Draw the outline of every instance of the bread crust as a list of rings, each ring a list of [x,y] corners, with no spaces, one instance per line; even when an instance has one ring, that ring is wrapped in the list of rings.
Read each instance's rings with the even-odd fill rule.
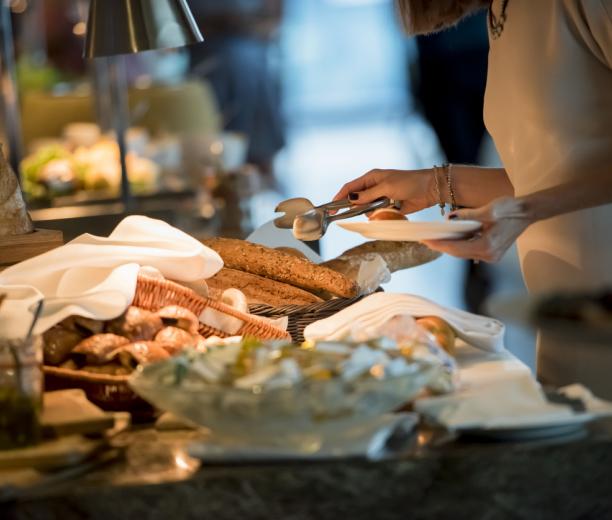
[[[224,268],[208,280],[211,297],[219,300],[226,289],[233,288],[238,289],[244,293],[249,304],[266,304],[274,307],[278,307],[290,304],[305,305],[324,301],[315,295],[302,289],[280,282],[242,271],[229,268]]]
[[[306,259],[300,258],[287,253],[242,240],[225,238],[213,238],[202,241],[205,245],[216,251],[224,261],[225,267],[261,276],[268,279],[292,285],[316,294],[327,293],[340,297],[351,298],[359,295],[359,287],[355,281],[327,267],[315,264]]]
[[[375,240],[363,243],[344,252],[338,258],[325,262],[321,265],[333,269],[346,270],[348,266],[353,266],[358,265],[360,261],[364,260],[373,253],[379,254],[387,264],[389,271],[393,272],[427,263],[439,257],[441,253],[432,250],[423,244],[416,242],[408,242],[386,241]]]

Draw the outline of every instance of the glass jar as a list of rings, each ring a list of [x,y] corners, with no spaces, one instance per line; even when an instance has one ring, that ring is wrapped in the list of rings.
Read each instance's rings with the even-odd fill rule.
[[[35,444],[40,438],[41,429],[39,419],[42,408],[43,386],[42,357],[42,338],[38,336],[31,336],[27,339],[12,339],[0,337],[0,449],[11,449]]]

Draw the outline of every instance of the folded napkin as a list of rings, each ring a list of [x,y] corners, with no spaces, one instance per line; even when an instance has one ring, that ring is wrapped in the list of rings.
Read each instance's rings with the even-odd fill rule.
[[[539,385],[529,373],[516,377],[508,378],[462,390],[453,394],[419,399],[414,404],[414,409],[430,421],[452,430],[462,429],[485,428],[547,424],[568,420],[574,413],[568,406],[548,402]]]
[[[26,336],[32,321],[37,304],[43,297],[42,293],[30,286],[15,286],[4,286],[0,287],[0,293],[6,296],[0,307],[0,338],[18,339]]]
[[[427,299],[416,295],[387,293],[379,292],[367,297],[328,318],[313,323],[305,328],[304,337],[308,340],[339,340],[362,331],[379,327],[396,316],[409,315],[414,317],[431,316],[437,316],[447,321],[453,328],[459,338],[476,347],[484,350],[496,352],[504,350],[503,339],[505,327],[500,321],[456,309],[446,308]]]
[[[15,265],[0,273],[0,286],[27,285],[36,288],[45,297],[45,306],[35,331],[40,333],[70,315],[74,314],[101,320],[111,319],[121,314],[133,300],[138,274],[142,266],[150,266],[160,271],[165,278],[180,281],[193,281],[211,277],[224,265],[217,253],[183,232],[162,221],[142,216],[129,216],[120,222],[109,237],[100,237],[89,234],[82,235],[63,246]],[[22,315],[21,320],[29,320],[29,315]]]

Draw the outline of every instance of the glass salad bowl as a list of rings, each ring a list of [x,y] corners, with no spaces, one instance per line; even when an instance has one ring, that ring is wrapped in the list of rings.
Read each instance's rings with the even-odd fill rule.
[[[314,452],[319,448],[323,439],[347,437],[379,420],[382,415],[393,411],[411,400],[426,386],[436,378],[441,367],[427,361],[407,359],[401,355],[393,356],[371,345],[353,345],[334,343],[301,346],[272,343],[254,345],[247,340],[236,339],[233,343],[212,347],[206,352],[189,352],[162,362],[140,367],[129,380],[134,391],[155,406],[197,425],[209,427],[215,440],[234,444],[292,448],[304,452]]]

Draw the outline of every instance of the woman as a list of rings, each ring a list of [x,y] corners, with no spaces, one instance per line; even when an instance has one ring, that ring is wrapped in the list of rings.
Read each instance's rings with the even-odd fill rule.
[[[402,210],[407,213],[445,202],[464,208],[451,212],[450,218],[479,220],[484,224],[480,234],[465,240],[429,241],[430,247],[455,256],[492,262],[499,260],[513,242],[517,241],[522,270],[529,292],[537,293],[559,290],[595,289],[612,283],[612,0],[533,0],[455,1],[398,0],[401,15],[408,32],[416,35],[445,28],[476,9],[487,6],[490,44],[487,84],[484,107],[484,118],[504,165],[503,170],[454,165],[446,168],[412,171],[374,170],[345,185],[336,196],[364,203],[384,195],[402,201]],[[543,381],[556,385],[580,381],[590,384],[597,392],[609,378],[610,363],[604,368],[599,360],[586,358],[577,345],[563,346],[541,334],[538,341],[538,373]],[[609,382],[603,392],[610,395]]]

